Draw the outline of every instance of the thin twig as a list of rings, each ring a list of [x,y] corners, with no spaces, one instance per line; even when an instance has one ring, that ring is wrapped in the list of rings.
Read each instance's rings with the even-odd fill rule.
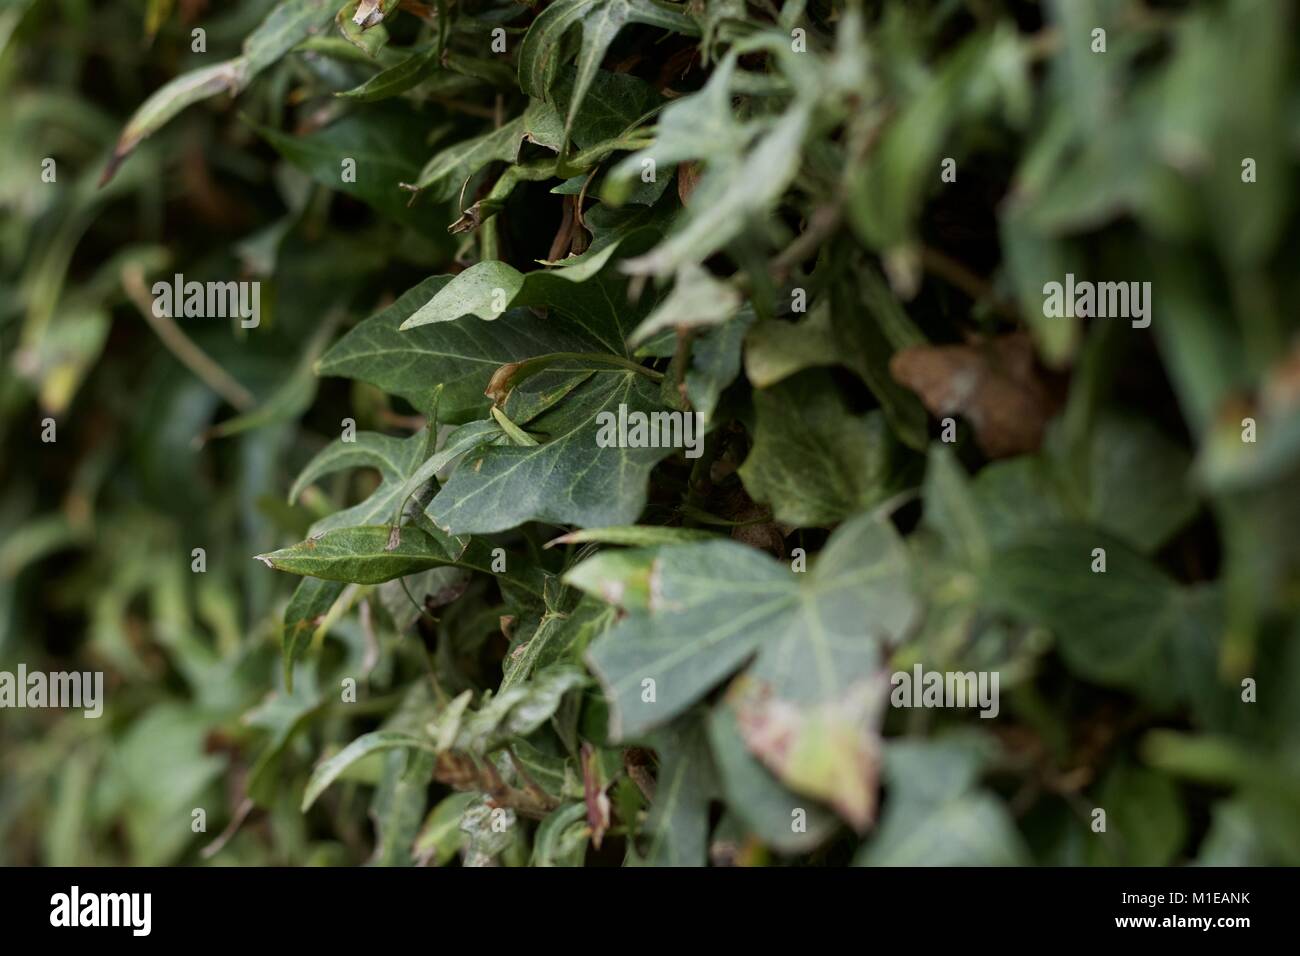
[[[1013,307],[998,297],[991,283],[971,270],[967,266],[943,252],[928,245],[922,245],[920,249],[920,258],[924,268],[955,286],[976,302],[987,301],[1000,314],[1013,320],[1019,317]]]
[[[257,404],[254,395],[231,376],[191,340],[170,316],[156,314],[145,281],[142,269],[137,265],[123,267],[122,282],[124,290],[168,350],[197,377],[233,407],[242,412],[252,409]]]

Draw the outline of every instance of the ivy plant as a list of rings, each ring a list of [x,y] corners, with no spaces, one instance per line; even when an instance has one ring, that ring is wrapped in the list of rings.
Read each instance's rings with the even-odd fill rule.
[[[239,2],[201,53],[189,46],[195,14],[149,3],[178,56],[102,157],[103,190],[123,189],[139,166],[178,176],[185,129],[203,146],[187,158],[256,200],[236,257],[263,288],[260,325],[225,330],[189,429],[213,445],[241,442],[249,543],[230,578],[246,631],[194,686],[237,669],[263,699],[244,707],[225,772],[238,765],[243,816],[266,813],[335,835],[355,860],[423,865],[1130,864],[1300,862],[1300,549],[1300,405],[1297,301],[1295,5],[1267,0],[1150,5],[1131,0],[875,3],[864,0],[350,0]],[[1044,307],[1050,283],[1123,283],[1134,318]],[[140,261],[128,281],[236,268],[227,258]],[[953,675],[975,695],[953,703]]]

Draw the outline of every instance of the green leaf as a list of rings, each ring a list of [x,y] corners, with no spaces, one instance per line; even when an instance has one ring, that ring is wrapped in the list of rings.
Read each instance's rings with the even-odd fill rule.
[[[573,867],[582,865],[590,837],[590,829],[586,819],[587,809],[583,802],[569,804],[554,811],[538,826],[534,841],[531,865],[539,867]]]
[[[624,141],[633,142],[638,134],[633,130],[662,104],[662,99],[653,85],[630,73],[598,70],[584,96],[581,107],[576,113],[570,130],[572,141],[583,152],[567,158],[576,163],[579,156],[590,156],[605,144]],[[562,114],[569,114],[577,79],[576,70],[564,70],[553,90],[553,102]]]
[[[564,582],[620,608],[642,610],[648,609],[652,566],[658,552],[652,548],[622,550],[604,550],[576,565],[564,575]]]
[[[588,645],[614,623],[615,610],[598,601],[583,596],[571,609],[548,608],[534,632],[514,650],[506,664],[500,688],[503,692],[530,679],[534,672],[551,666],[565,664],[580,666],[582,655]]]
[[[373,753],[397,748],[408,749],[418,749],[435,752],[429,741],[408,734],[391,731],[376,731],[362,735],[337,754],[321,763],[314,769],[304,792],[301,809],[305,812],[328,786],[353,763]]]
[[[626,524],[635,520],[645,505],[648,474],[656,463],[673,452],[672,448],[602,448],[598,443],[602,415],[617,415],[622,405],[631,413],[651,414],[662,409],[655,388],[645,377],[632,372],[605,371],[577,387],[561,404],[528,423],[530,431],[548,436],[544,443],[528,447],[489,447],[467,456],[429,506],[428,516],[440,527],[455,533],[487,533],[507,529],[531,520],[586,526]]]
[[[728,541],[662,547],[653,560],[647,612],[632,613],[590,648],[587,660],[611,703],[610,732],[615,739],[636,738],[678,715],[758,652],[737,709],[749,747],[789,786],[828,801],[859,827],[869,818],[874,797],[872,786],[873,719],[879,718],[880,641],[901,639],[913,626],[919,607],[911,594],[906,551],[892,529],[879,518],[864,515],[840,527],[802,582],[788,567],[753,549]]]
[[[656,779],[654,796],[642,835],[648,837],[649,843],[644,856],[629,854],[631,865],[654,866],[706,866],[709,819],[709,803],[717,793],[717,779],[702,718],[696,715],[656,732],[649,741],[659,755],[660,764]]]
[[[1099,421],[1088,442],[1088,478],[1086,502],[1079,517],[1121,538],[1145,554],[1154,553],[1191,519],[1198,507],[1189,476],[1190,455],[1151,424],[1137,419],[1107,415]]]
[[[544,102],[534,101],[525,109],[524,113],[498,128],[476,137],[459,141],[436,154],[427,162],[412,181],[417,191],[431,190],[435,201],[447,201],[457,196],[471,177],[490,163],[501,161],[514,163],[518,161],[522,145],[526,142],[540,145],[557,152],[561,148],[563,137],[561,122],[553,107]]]
[[[1027,852],[1005,806],[992,795],[974,786],[983,760],[978,742],[951,737],[942,739],[891,742],[885,753],[885,772],[891,798],[877,833],[865,844],[854,861],[857,866],[1014,866],[1027,861]]]
[[[442,49],[440,45],[434,44],[422,50],[412,53],[395,65],[379,72],[357,87],[336,95],[362,102],[374,102],[394,97],[411,89],[435,74],[441,65]]]
[[[658,526],[633,525],[629,526],[612,526],[574,531],[548,542],[548,547],[560,544],[596,543],[638,547],[645,547],[705,540],[716,537],[715,533],[701,529]]]
[[[698,35],[698,29],[693,20],[673,6],[653,0],[557,0],[541,12],[531,24],[519,52],[519,80],[521,89],[531,96],[544,99],[549,97],[565,47],[562,41],[566,33],[576,25],[582,35],[577,57],[577,70],[564,124],[564,140],[568,139],[584,100],[607,50],[623,27],[629,23],[640,23],[689,35]]]
[[[652,304],[629,302],[625,281],[614,276],[607,266],[617,250],[624,258],[651,243],[658,234],[651,227],[624,234],[616,244],[608,245],[599,260],[522,273],[507,264],[493,260],[480,262],[452,278],[402,324],[402,331],[472,316],[488,321],[497,320],[510,309],[524,307],[552,309],[564,317],[563,328],[583,337],[588,345],[615,355],[631,356],[629,337],[638,320]],[[565,349],[564,343],[575,339],[555,339],[557,347],[539,349],[535,354],[581,349]]]
[[[338,439],[326,446],[305,466],[290,490],[289,503],[293,503],[305,488],[324,476],[346,470],[365,467],[377,469],[382,482],[367,499],[353,506],[337,511],[313,523],[309,533],[314,536],[327,531],[401,518],[397,511],[403,502],[415,489],[410,486],[410,479],[421,471],[427,446],[427,433],[422,431],[403,439],[372,432],[355,433],[354,440]]]
[[[246,61],[246,82],[278,61],[307,37],[321,31],[333,16],[331,0],[285,0],[276,5],[260,26],[249,35],[243,46],[243,55]]]
[[[743,341],[747,331],[754,319],[753,308],[745,305],[737,315],[719,326],[709,329],[691,342],[690,363],[685,373],[686,397],[694,411],[701,415],[706,425],[712,421],[723,392],[735,381],[740,372]]]
[[[151,95],[136,111],[122,131],[101,181],[101,186],[111,179],[120,165],[142,140],[154,133],[187,107],[224,91],[238,94],[260,73],[275,63],[309,35],[322,29],[333,13],[327,0],[286,0],[277,5],[258,28],[245,40],[242,56],[178,76]]]
[[[483,393],[496,369],[555,348],[584,351],[600,345],[578,330],[547,322],[523,310],[513,310],[491,324],[447,322],[402,332],[398,331],[404,322],[452,280],[448,276],[431,277],[408,291],[392,305],[358,325],[335,344],[317,364],[318,375],[355,378],[402,397],[418,410],[430,407],[436,388],[443,386],[438,412],[441,421],[457,424],[487,413],[489,402]]]
[[[757,425],[753,447],[739,471],[746,490],[755,500],[771,506],[776,520],[797,526],[829,526],[885,500],[903,487],[906,471],[901,449],[893,440],[881,412],[852,415],[830,376],[822,372],[806,372],[772,387],[754,392]]]
[[[705,158],[721,167],[733,167],[760,126],[756,122],[742,123],[737,120],[731,106],[731,86],[735,76],[737,57],[733,52],[722,61],[701,90],[676,100],[664,109],[659,119],[654,145],[625,158],[610,171],[602,188],[602,198],[616,205],[626,201],[643,174],[644,160],[653,160],[656,177],[681,163]]]
[[[1064,660],[1080,675],[1106,685],[1133,688],[1165,702],[1178,691],[1165,678],[1172,636],[1183,623],[1179,588],[1164,572],[1122,542],[1102,532],[1074,526],[1038,528],[1015,539],[998,553],[986,579],[988,602],[1055,631]],[[1106,572],[1093,573],[1094,550],[1105,550]]]
[[[689,262],[680,266],[672,291],[632,334],[630,340],[633,345],[642,343],[665,329],[681,329],[717,325],[725,322],[737,314],[742,304],[742,298],[732,285],[716,280],[701,266]]]
[[[746,335],[744,362],[747,375],[756,389],[769,387],[807,368],[841,365],[857,374],[875,395],[894,433],[909,447],[920,450],[928,445],[927,415],[917,396],[895,380],[889,370],[889,359],[902,342],[914,344],[925,341],[872,269],[864,263],[852,265],[834,284],[831,295],[817,300],[805,317],[796,322],[772,319],[756,321]]]
[[[437,322],[447,322],[469,315],[490,321],[503,315],[524,285],[526,276],[507,264],[496,260],[487,260],[475,264],[452,278],[436,292],[431,299],[402,323],[399,330],[404,331]],[[494,298],[500,305],[493,305]]]
[[[756,389],[767,389],[787,378],[809,368],[832,366],[839,363],[844,356],[832,324],[830,304],[816,303],[806,317],[796,322],[773,319],[759,320],[751,326],[745,340],[744,365],[747,377]]]
[[[466,839],[461,827],[461,820],[464,813],[479,796],[473,793],[455,793],[445,798],[431,809],[414,842],[413,855],[417,861],[428,860],[439,866],[444,865],[452,859],[465,843]]]
[[[186,73],[174,78],[154,93],[138,108],[121,133],[112,157],[101,178],[101,184],[106,184],[115,174],[118,167],[139,143],[162,127],[175,116],[190,106],[223,92],[236,92],[245,84],[244,72],[246,61],[240,57]]]
[[[548,721],[558,708],[565,694],[586,684],[589,680],[578,667],[558,665],[537,671],[527,683],[510,687],[491,697],[465,721],[457,738],[456,748],[484,754],[506,745],[514,738],[528,736]]]
[[[359,199],[394,221],[412,226],[432,236],[441,236],[441,228],[428,208],[410,206],[410,194],[400,187],[416,177],[424,147],[419,115],[399,101],[353,111],[322,128],[303,136],[295,136],[261,125],[256,126],[259,133],[287,160],[325,187]],[[344,163],[349,160],[355,163],[354,176],[345,176]]]
[[[1177,787],[1169,776],[1120,762],[1107,773],[1094,799],[1095,805],[1107,811],[1107,828],[1104,834],[1087,833],[1086,844],[1090,864],[1102,866],[1168,866],[1174,864],[1187,836],[1188,820]]]
[[[391,750],[385,753],[382,777],[371,802],[371,814],[377,829],[375,849],[369,864],[381,866],[408,866],[413,864],[413,844],[419,832],[426,807],[428,787],[437,757],[426,749],[407,750]]]
[[[293,664],[306,652],[316,631],[347,585],[343,582],[308,577],[299,582],[285,610],[281,643],[284,681],[287,691],[293,692]]]
[[[292,547],[257,556],[269,567],[296,574],[360,584],[377,584],[433,567],[459,564],[465,545],[449,539],[439,539],[416,527],[372,526],[339,528],[328,531]]]
[[[806,104],[796,103],[765,133],[757,139],[752,149],[738,162],[711,167],[694,192],[679,227],[651,251],[623,264],[629,273],[663,276],[674,272],[688,262],[704,260],[769,216],[797,172],[804,139],[811,121],[811,110]]]
[[[559,270],[534,272],[521,277],[505,265],[484,265],[472,275],[462,274],[442,289],[422,318],[430,324],[412,331],[452,329],[476,337],[495,336],[505,318],[486,323],[463,315],[462,308],[482,315],[482,298],[494,282],[508,282],[516,291],[507,304],[547,308],[546,320],[535,319],[538,340],[552,345],[551,350],[540,346],[531,361],[510,363],[495,376],[488,391],[499,400],[508,391],[504,412],[540,444],[484,447],[466,457],[429,506],[428,515],[439,527],[456,529],[453,533],[492,533],[532,520],[587,526],[632,524],[644,506],[647,476],[656,463],[674,452],[671,447],[602,447],[602,438],[620,415],[651,414],[663,408],[651,379],[660,375],[636,364],[626,337],[654,300],[646,295],[636,304],[627,303],[626,281],[606,272],[574,284]],[[541,396],[515,384],[546,370]],[[577,343],[574,351],[554,349],[568,342]]]

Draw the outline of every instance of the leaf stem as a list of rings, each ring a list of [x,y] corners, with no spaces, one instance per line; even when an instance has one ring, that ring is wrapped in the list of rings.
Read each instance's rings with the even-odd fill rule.
[[[122,273],[122,285],[127,294],[167,349],[188,369],[205,384],[238,411],[247,412],[255,406],[256,400],[252,394],[196,345],[172,318],[155,314],[142,271],[138,266],[127,266]]]

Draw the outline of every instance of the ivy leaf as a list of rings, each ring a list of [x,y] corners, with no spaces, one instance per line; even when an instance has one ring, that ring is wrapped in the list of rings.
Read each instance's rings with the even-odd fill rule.
[[[409,195],[399,187],[416,176],[425,147],[418,114],[400,100],[351,112],[322,128],[303,136],[295,136],[260,124],[255,128],[285,159],[308,174],[321,185],[363,201],[391,220],[411,226],[431,236],[441,237],[442,233],[427,208],[409,206]],[[355,160],[355,177],[344,177],[342,164],[345,159]]]
[[[975,786],[986,752],[981,740],[952,737],[935,740],[903,740],[890,743],[886,751],[884,769],[891,796],[878,832],[859,852],[854,864],[868,866],[1004,866],[1025,863],[1028,855],[1006,808],[995,796]]]
[[[628,299],[626,281],[610,273],[608,265],[617,251],[624,257],[650,245],[658,235],[652,227],[645,227],[623,234],[616,243],[606,247],[598,259],[522,273],[504,262],[492,260],[479,262],[452,278],[401,324],[402,331],[473,315],[485,321],[497,320],[511,309],[524,307],[553,309],[563,318],[561,327],[585,338],[585,347],[631,357],[630,338],[637,321],[653,303],[632,304]],[[577,341],[573,337],[556,340],[556,347],[541,349],[535,354],[562,351],[565,344]]]
[[[655,548],[638,548],[634,549],[608,549],[600,551],[569,570],[563,577],[564,582],[621,609],[645,611],[649,606],[652,565],[658,553]]]
[[[1088,442],[1088,471],[1080,517],[1120,537],[1144,553],[1153,554],[1193,517],[1198,507],[1189,476],[1190,455],[1149,422],[1109,414],[1100,419]],[[1159,495],[1150,494],[1152,488],[1163,489]],[[1065,472],[1064,460],[1057,466]]]
[[[844,355],[832,325],[830,303],[822,302],[814,306],[807,316],[796,322],[773,319],[759,320],[752,325],[745,340],[744,365],[747,377],[756,389],[766,389],[805,369],[835,365],[843,361]]]
[[[389,307],[355,327],[326,352],[317,365],[318,374],[359,379],[401,397],[420,410],[430,407],[436,388],[442,386],[438,418],[446,423],[460,423],[487,413],[489,403],[483,394],[494,372],[502,366],[553,350],[585,352],[598,345],[589,337],[562,326],[545,322],[527,311],[513,310],[493,323],[441,323],[400,333],[402,324],[453,279],[446,276],[431,277],[408,291]]]
[[[121,133],[112,157],[101,178],[100,185],[105,185],[112,179],[120,165],[139,143],[166,124],[175,116],[190,106],[223,92],[237,92],[244,83],[244,60],[237,58],[185,73],[171,80],[152,95],[138,108]]]
[[[635,738],[675,717],[758,652],[738,714],[749,748],[791,787],[826,800],[859,828],[869,821],[874,793],[871,776],[874,733],[869,718],[878,716],[882,639],[901,639],[912,627],[920,608],[910,591],[908,557],[894,530],[880,518],[862,515],[837,529],[815,566],[802,581],[786,566],[753,549],[726,540],[660,548],[653,559],[647,611],[630,614],[588,650],[588,662],[610,701],[610,734],[616,739]]]
[[[702,89],[672,102],[663,110],[656,128],[655,142],[645,149],[625,158],[610,171],[602,187],[602,198],[615,206],[625,202],[641,176],[646,160],[652,161],[655,171],[671,169],[681,163],[704,159],[721,166],[733,166],[760,128],[758,121],[739,122],[731,108],[731,88],[736,72],[737,56],[733,53],[724,58]]]
[[[320,30],[334,14],[328,0],[284,0],[273,9],[262,23],[245,41],[240,57],[187,73],[175,78],[150,96],[135,112],[120,135],[109,163],[100,181],[101,187],[112,179],[120,165],[142,140],[154,133],[187,107],[224,91],[238,94],[259,74],[279,60],[309,35]]]
[[[698,714],[655,732],[648,741],[659,755],[660,763],[648,817],[642,833],[650,839],[644,856],[629,854],[630,865],[653,866],[702,866],[706,865],[709,819],[709,802],[717,795],[717,778],[702,717]]]
[[[835,816],[816,802],[793,794],[780,783],[748,749],[740,733],[733,707],[724,706],[713,709],[709,719],[709,733],[712,749],[728,804],[764,843],[786,853],[807,852],[824,842],[839,824]],[[803,828],[799,827],[801,813]]]
[[[466,457],[428,507],[428,516],[440,527],[454,534],[487,533],[508,529],[530,520],[587,526],[631,524],[644,508],[648,475],[655,464],[675,451],[671,448],[601,448],[597,440],[602,427],[597,416],[618,414],[622,405],[629,413],[651,414],[663,410],[655,384],[635,372],[602,369],[567,395],[563,402],[527,423],[530,431],[546,435],[547,440],[532,447],[485,447]]]
[[[687,399],[694,411],[701,415],[706,424],[711,422],[723,392],[735,381],[740,372],[743,341],[755,315],[752,307],[747,305],[734,317],[718,326],[707,330],[691,343],[689,367],[685,371],[684,381]]]
[[[309,809],[322,792],[350,766],[359,760],[373,753],[397,748],[406,749],[419,749],[435,752],[430,742],[420,737],[397,731],[382,730],[365,734],[355,740],[337,754],[319,764],[313,771],[304,792],[301,808],[304,812]]]
[[[457,565],[464,551],[463,543],[444,538],[438,538],[417,527],[365,526],[333,529],[294,546],[258,556],[269,567],[296,574],[360,584],[377,584],[433,567]]]
[[[702,267],[693,263],[686,263],[679,268],[672,290],[632,334],[630,341],[638,345],[666,329],[679,329],[718,325],[735,316],[742,306],[741,296],[732,285],[716,280]]]
[[[644,506],[648,474],[657,462],[674,452],[671,447],[601,447],[599,439],[606,416],[649,414],[664,410],[654,380],[662,376],[637,364],[627,337],[654,302],[651,295],[629,304],[625,279],[606,270],[575,284],[563,269],[537,271],[523,275],[503,264],[483,264],[444,285],[418,317],[425,323],[412,331],[454,329],[473,336],[492,335],[505,318],[483,323],[472,316],[495,314],[507,289],[513,290],[504,305],[547,309],[546,320],[536,319],[538,345],[530,361],[504,363],[487,388],[514,423],[539,440],[537,444],[484,447],[466,457],[426,510],[432,522],[452,533],[489,533],[514,527],[530,519],[588,526],[632,524]],[[511,386],[542,370],[550,375],[541,394]],[[493,304],[493,289],[504,289]],[[650,234],[633,242],[650,241]]]
[[[522,145],[526,142],[543,146],[557,152],[561,149],[563,134],[560,119],[553,106],[541,101],[534,101],[517,117],[494,130],[469,139],[461,140],[434,155],[415,177],[413,185],[418,192],[431,191],[436,202],[450,200],[458,195],[470,177],[492,162],[517,163]]]
[[[1037,528],[1015,538],[1000,551],[986,578],[989,602],[1056,632],[1063,658],[1078,674],[1102,684],[1137,689],[1159,703],[1178,697],[1178,689],[1166,679],[1175,637],[1184,622],[1183,593],[1166,573],[1119,540],[1103,532],[1075,525]],[[1096,547],[1105,551],[1106,572],[1093,573]]]
[[[439,44],[433,44],[423,49],[412,53],[396,64],[379,72],[362,84],[352,89],[338,93],[338,96],[362,102],[374,102],[394,97],[415,87],[434,74],[440,68],[443,49]]]
[[[379,785],[372,799],[370,811],[376,826],[376,844],[369,864],[381,866],[407,866],[413,863],[413,844],[419,832],[426,807],[428,787],[436,761],[434,753],[422,749],[391,750],[386,753]]]
[[[589,680],[580,668],[564,665],[557,665],[537,671],[527,683],[512,686],[488,698],[481,707],[467,718],[457,737],[456,748],[478,754],[486,754],[507,744],[514,738],[527,736],[540,728],[556,712],[565,694],[585,685]]]
[[[323,580],[318,578],[308,577],[299,582],[285,610],[281,642],[284,682],[288,692],[293,693],[293,663],[305,653],[313,638],[315,632],[345,588],[345,582]]]
[[[811,107],[797,101],[754,145],[739,162],[710,168],[692,195],[679,227],[652,251],[623,264],[628,273],[662,276],[671,274],[688,262],[705,260],[769,215],[797,173],[803,142],[812,118]]]
[[[248,36],[243,46],[243,55],[246,61],[246,82],[278,61],[306,38],[321,31],[333,16],[332,3],[328,0],[282,0],[268,15],[255,31]]]
[[[775,519],[796,526],[829,526],[879,503],[902,488],[905,475],[900,447],[893,440],[882,413],[875,411],[856,417],[847,408],[831,378],[823,372],[806,372],[771,388],[754,392],[757,421],[754,444],[739,472],[746,489],[755,500],[771,505]]]
[[[500,688],[503,692],[530,679],[534,672],[556,664],[580,664],[582,654],[592,641],[614,624],[615,610],[599,601],[584,596],[570,609],[548,609],[532,635],[519,645],[507,661]]]
[[[926,411],[914,393],[893,379],[888,362],[898,343],[919,344],[926,342],[868,263],[853,263],[844,270],[853,274],[834,281],[830,295],[815,302],[807,315],[796,322],[768,319],[755,322],[746,336],[744,361],[747,376],[756,388],[767,388],[804,369],[840,365],[856,373],[875,395],[894,432],[908,446],[921,451],[928,443]]]
[[[575,802],[562,807],[554,811],[539,825],[534,839],[532,861],[531,865],[539,867],[572,867],[582,865],[590,837],[590,830],[586,818],[587,811],[584,802]]]
[[[570,29],[577,26],[582,35],[577,57],[577,69],[564,126],[564,140],[568,139],[582,104],[607,50],[623,27],[629,23],[640,23],[688,35],[698,35],[698,29],[693,20],[673,6],[653,0],[557,0],[540,13],[530,26],[519,52],[519,81],[521,89],[532,97],[547,99],[550,95],[564,49],[563,38]]]
[[[425,460],[428,436],[423,430],[403,440],[372,432],[358,432],[353,441],[336,440],[318,453],[301,472],[290,491],[289,502],[293,503],[306,487],[326,475],[353,468],[370,467],[379,471],[381,483],[367,499],[353,506],[335,512],[315,522],[308,533],[313,536],[349,527],[399,519],[398,507],[449,462],[467,450],[491,439],[496,431],[482,423],[471,423],[448,436],[441,451]],[[282,640],[286,685],[292,690],[292,664],[305,652],[322,620],[342,592],[345,581],[307,577],[298,585],[285,612]],[[478,548],[460,556],[465,563],[477,556],[474,567],[486,567]]]
[[[580,110],[576,111],[570,130],[572,142],[587,155],[604,144],[621,140],[627,135],[632,135],[632,129],[656,110],[663,100],[653,85],[632,74],[598,70],[585,93]],[[560,112],[569,115],[578,77],[576,70],[564,70],[553,90],[553,100]]]
[[[1107,831],[1103,839],[1092,839],[1097,835],[1088,828],[1083,844],[1087,864],[1099,866],[1172,866],[1185,840],[1188,826],[1187,816],[1175,782],[1167,775],[1125,762],[1112,766],[1101,782],[1096,796],[1097,806],[1108,808]]]
[[[454,793],[441,801],[431,809],[414,842],[413,855],[419,863],[427,861],[439,866],[444,865],[452,859],[465,843],[465,836],[460,827],[463,814],[478,797],[473,793]]]
[[[397,509],[411,490],[408,481],[424,461],[427,448],[427,431],[422,431],[405,438],[397,438],[374,432],[357,432],[353,441],[338,439],[323,448],[304,468],[290,489],[289,502],[293,503],[306,487],[327,475],[350,469],[366,467],[375,468],[379,473],[382,482],[366,500],[351,507],[337,511],[314,523],[308,534],[315,536],[327,531],[359,525],[373,524],[397,517]]]

